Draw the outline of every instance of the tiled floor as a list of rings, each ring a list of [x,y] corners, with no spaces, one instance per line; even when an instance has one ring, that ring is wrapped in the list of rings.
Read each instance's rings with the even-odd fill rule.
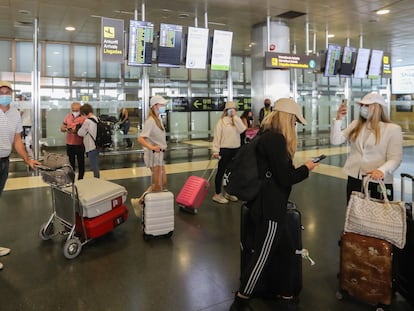
[[[5,267],[0,273],[0,310],[82,310],[197,311],[223,311],[228,309],[233,299],[233,292],[238,287],[239,269],[239,235],[240,205],[236,203],[221,205],[211,202],[212,188],[196,216],[175,209],[175,232],[170,239],[144,241],[139,220],[130,209],[129,219],[111,233],[86,244],[78,258],[67,260],[63,255],[62,238],[43,242],[39,237],[39,228],[52,213],[51,190],[38,176],[26,177],[28,173],[17,164],[13,164],[17,172],[8,180],[7,188],[0,200],[0,245],[12,247],[12,254],[0,258]],[[299,311],[368,311],[376,308],[349,299],[337,300],[335,294],[338,287],[339,248],[337,243],[343,226],[345,215],[345,178],[340,167],[346,158],[346,147],[338,148],[310,149],[298,152],[296,159],[297,163],[321,153],[329,155],[309,179],[295,186],[291,198],[302,212],[304,248],[308,248],[317,265],[312,266],[303,261],[303,289],[300,295]],[[107,156],[101,158],[102,177],[123,185],[129,190],[129,198],[138,195],[145,190],[150,181],[140,155],[129,155]],[[190,174],[201,175],[208,164],[209,152],[201,148],[190,154],[186,151],[175,151],[169,155],[168,178],[168,188],[176,195]],[[404,162],[395,177],[402,171],[413,172],[413,147],[405,147]],[[255,311],[282,310],[273,301],[255,300],[251,304]],[[397,294],[389,310],[398,311],[413,310],[403,298]],[[400,180],[396,178],[396,188],[398,193]]]

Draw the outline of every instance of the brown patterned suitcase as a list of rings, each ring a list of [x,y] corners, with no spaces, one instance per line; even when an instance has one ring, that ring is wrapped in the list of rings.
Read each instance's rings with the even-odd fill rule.
[[[340,243],[340,271],[339,275],[340,289],[340,294],[345,293],[354,298],[372,305],[390,305],[392,297],[392,245],[387,241],[375,238],[352,233],[344,233],[341,238]]]

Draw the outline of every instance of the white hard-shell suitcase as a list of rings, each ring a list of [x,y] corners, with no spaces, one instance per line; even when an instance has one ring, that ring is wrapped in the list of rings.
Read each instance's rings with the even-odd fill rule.
[[[153,192],[147,193],[144,197],[144,205],[143,212],[142,223],[144,238],[147,238],[161,236],[172,236],[174,229],[174,196],[172,192],[168,191],[161,191],[159,192]]]
[[[123,204],[126,200],[127,196],[127,192],[126,188],[116,183],[101,179],[95,178],[87,178],[89,179],[84,179],[74,182],[77,188],[79,200],[82,207],[83,217],[90,218],[96,217],[105,213]]]
[[[167,190],[163,190],[159,191],[154,191],[146,193],[143,198],[142,227],[144,239],[148,239],[158,237],[171,237],[174,230],[174,194]],[[160,161],[162,161],[162,157],[160,157]],[[160,176],[160,180],[162,180],[162,176]],[[161,169],[159,174],[162,174]]]

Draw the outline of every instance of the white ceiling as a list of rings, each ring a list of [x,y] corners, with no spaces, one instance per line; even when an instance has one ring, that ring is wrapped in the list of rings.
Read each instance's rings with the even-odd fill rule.
[[[39,40],[85,43],[100,43],[100,16],[125,20],[125,26],[134,16],[134,10],[138,11],[138,19],[142,20],[141,9],[145,1],[145,20],[153,22],[157,30],[161,22],[186,26],[194,26],[197,20],[199,27],[204,27],[207,17],[209,30],[216,29],[233,31],[233,54],[249,55],[249,48],[251,29],[253,25],[265,22],[268,15],[273,18],[288,11],[296,11],[305,13],[305,15],[292,19],[283,19],[290,28],[291,46],[296,45],[297,53],[305,53],[306,46],[305,41],[306,36],[305,25],[309,22],[310,36],[310,48],[313,48],[313,38],[316,33],[316,51],[326,48],[326,31],[336,36],[328,41],[345,46],[348,38],[352,46],[359,47],[362,38],[363,47],[381,49],[392,54],[392,66],[414,65],[414,1],[410,0],[261,0],[153,0],[147,1],[139,0],[0,0],[0,38],[32,39],[33,35],[32,23],[36,16],[39,21]],[[374,12],[381,8],[387,8],[391,10],[390,14],[379,16]],[[76,26],[76,32],[65,32],[65,26]]]

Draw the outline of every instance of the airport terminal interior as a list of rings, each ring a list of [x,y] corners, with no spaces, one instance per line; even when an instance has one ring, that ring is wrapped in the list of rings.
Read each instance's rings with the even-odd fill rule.
[[[30,171],[19,161],[11,163],[12,172],[2,197],[0,213],[1,245],[12,248],[11,254],[0,258],[5,267],[0,273],[0,292],[1,310],[82,310],[209,311],[227,311],[237,290],[240,267],[240,213],[241,203],[218,204],[211,200],[213,192],[211,187],[196,215],[183,212],[175,205],[175,229],[172,237],[147,241],[143,239],[141,223],[132,210],[129,199],[140,195],[150,183],[149,171],[145,166],[141,154],[137,152],[126,154],[102,154],[100,158],[101,168],[101,177],[127,187],[129,219],[104,237],[95,239],[84,245],[78,257],[70,260],[64,257],[64,236],[59,236],[44,242],[39,235],[40,228],[49,218],[53,210],[51,187],[43,182],[41,177]],[[338,241],[343,229],[346,209],[345,198],[346,178],[341,168],[347,156],[348,146],[332,146],[325,144],[298,148],[294,163],[298,165],[324,152],[327,156],[305,181],[294,186],[290,200],[295,202],[302,214],[304,248],[308,249],[315,266],[303,258],[303,287],[297,308],[288,310],[317,311],[368,311],[376,308],[346,297],[339,301],[336,296],[338,290],[339,252]],[[206,169],[210,170],[216,160],[211,160],[210,141],[194,141],[192,146],[170,143],[167,155],[168,189],[177,195],[187,178],[192,175],[203,176]],[[399,198],[399,173],[412,171],[414,139],[407,135],[404,140],[404,160],[395,175],[395,196]],[[256,299],[250,302],[255,311],[284,310],[277,301]],[[399,311],[414,310],[397,292],[388,310]],[[46,148],[49,152],[65,152],[58,149]],[[85,178],[93,178],[88,169]]]
[[[205,199],[195,215],[184,211],[175,203],[174,210],[175,229],[171,237],[144,240],[140,218],[134,214],[130,200],[141,195],[151,183],[150,170],[144,166],[142,146],[136,141],[149,112],[150,96],[161,95],[168,99],[165,113],[160,114],[167,132],[168,146],[165,156],[168,177],[167,188],[176,196],[190,175],[208,176],[216,164],[211,151],[215,124],[222,114],[225,103],[231,100],[236,103],[239,115],[245,110],[252,110],[256,124],[265,98],[273,102],[281,97],[292,97],[301,107],[308,124],[297,127],[298,147],[294,161],[296,166],[323,153],[327,156],[306,180],[294,186],[290,197],[302,214],[304,248],[308,250],[315,264],[303,258],[303,286],[296,306],[283,306],[278,299],[251,299],[250,304],[255,311],[369,311],[377,308],[344,296],[338,300],[339,240],[344,227],[346,208],[346,177],[342,169],[349,151],[349,145],[331,146],[329,137],[331,123],[344,98],[349,102],[344,127],[359,116],[359,100],[369,92],[377,92],[384,97],[391,120],[401,126],[404,136],[403,162],[394,175],[395,200],[400,198],[400,173],[413,173],[414,154],[413,89],[414,82],[413,23],[414,1],[392,1],[295,0],[285,1],[251,0],[242,1],[198,0],[105,1],[99,0],[0,0],[0,81],[9,81],[14,89],[12,107],[20,110],[24,131],[22,137],[27,150],[37,159],[43,159],[44,152],[65,153],[66,134],[59,130],[64,118],[70,111],[72,102],[89,103],[101,119],[112,124],[112,147],[99,155],[101,178],[124,186],[127,190],[128,219],[109,233],[84,244],[79,255],[71,260],[65,257],[67,229],[55,227],[56,236],[46,241],[41,230],[59,203],[52,200],[53,187],[44,182],[39,171],[30,171],[15,152],[11,153],[9,178],[0,200],[0,246],[11,248],[11,253],[0,258],[4,267],[0,272],[0,311],[74,310],[79,311],[228,311],[238,288],[240,272],[240,218],[242,201],[219,204],[212,200],[214,186],[210,187]],[[413,307],[397,291],[386,311],[414,311]],[[122,133],[117,123],[120,111],[126,108],[131,126],[128,133]],[[289,68],[281,66],[273,54],[291,61]],[[404,200],[411,203],[412,188],[407,184]],[[93,179],[87,159],[85,179]],[[127,149],[125,137],[132,139],[133,145]]]

